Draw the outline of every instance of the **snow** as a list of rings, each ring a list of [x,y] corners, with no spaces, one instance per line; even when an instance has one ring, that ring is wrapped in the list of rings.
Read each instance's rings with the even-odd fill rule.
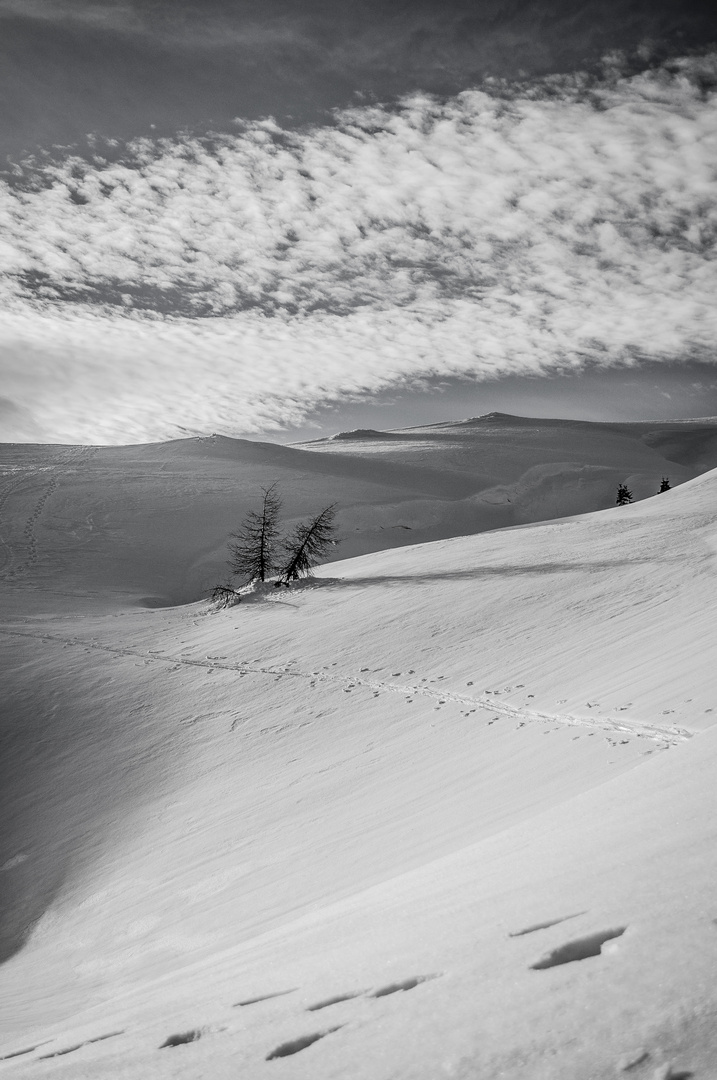
[[[331,502],[339,503],[337,522],[343,540],[335,555],[342,560],[370,552],[608,508],[614,504],[617,484],[626,481],[638,500],[654,494],[666,474],[674,486],[717,466],[717,426],[714,422],[622,424],[533,419],[491,414],[473,420],[386,433],[383,439],[332,440],[291,447],[215,436],[151,445],[108,447],[48,447],[19,444],[0,446],[0,573],[5,583],[4,605],[23,613],[48,611],[66,600],[74,611],[105,610],[108,603],[177,604],[198,600],[226,575],[227,537],[255,505],[261,488],[276,482],[283,500],[286,528]]]
[[[5,567],[3,770],[7,833],[0,855],[0,881],[8,901],[2,925],[0,1068],[12,1077],[161,1078],[310,1077],[314,1080],[434,1080],[438,1077],[563,1080],[717,1074],[715,768],[714,598],[717,575],[717,470],[631,506],[365,554],[321,567],[312,582],[218,610],[202,602],[138,608],[127,575],[150,576],[143,546],[150,527],[160,551],[161,517],[148,524],[127,496],[89,560],[81,525],[73,549],[67,523],[81,501],[71,468],[83,474],[82,498],[103,502],[109,473],[76,456],[55,468],[36,450],[36,466],[58,481],[45,501],[65,509],[56,521],[41,507],[24,551],[11,521]],[[204,457],[192,474],[186,448],[177,453],[186,494],[185,528],[174,535],[168,579],[201,535],[207,536]],[[169,450],[116,449],[116,476],[139,459],[149,478],[168,466]],[[49,485],[22,474],[5,501],[21,521],[29,486],[40,498]],[[105,560],[126,553],[117,572]]]

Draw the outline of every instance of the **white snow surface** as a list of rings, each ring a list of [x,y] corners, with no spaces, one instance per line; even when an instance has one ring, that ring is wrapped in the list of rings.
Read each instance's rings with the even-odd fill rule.
[[[227,539],[249,510],[256,510],[261,488],[277,482],[287,529],[328,503],[335,502],[341,542],[329,561],[388,549],[613,507],[618,483],[627,483],[637,501],[654,494],[667,474],[673,487],[717,466],[717,422],[599,423],[490,414],[473,419],[388,432],[354,432],[296,447],[213,436],[183,439],[157,444],[109,447],[0,444],[0,582],[5,583],[4,607],[43,612],[62,605],[72,611],[105,610],[112,600],[158,606],[196,601],[226,575]]]
[[[717,694],[716,689],[717,469],[632,506],[374,553],[325,566],[306,584],[217,611],[204,602],[145,610],[111,599],[83,610],[37,585],[32,610],[23,614],[16,587],[2,626],[9,847],[0,854],[0,885],[11,898],[5,932],[10,943],[32,922],[28,939],[0,967],[0,1067],[9,1077],[372,1080],[599,1080],[612,1076],[717,1078]],[[49,528],[44,536],[47,575],[54,558]]]

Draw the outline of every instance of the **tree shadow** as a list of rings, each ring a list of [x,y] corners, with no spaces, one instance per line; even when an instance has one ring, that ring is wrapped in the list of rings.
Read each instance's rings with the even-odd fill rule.
[[[589,573],[614,571],[626,566],[650,565],[654,567],[655,558],[639,558],[599,562],[559,562],[524,564],[508,564],[501,566],[481,566],[456,570],[398,574],[379,574],[371,576],[331,579],[333,584],[339,581],[344,585],[355,585],[359,586],[422,583],[437,581],[464,581],[490,578],[532,576],[571,573]]]

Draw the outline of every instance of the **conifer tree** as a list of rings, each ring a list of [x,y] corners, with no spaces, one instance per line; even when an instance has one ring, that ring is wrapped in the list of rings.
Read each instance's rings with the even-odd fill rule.
[[[311,574],[312,569],[327,553],[329,548],[338,542],[335,537],[336,529],[334,522],[335,514],[335,503],[325,508],[310,521],[299,524],[289,538],[284,542],[285,560],[280,572],[280,583],[288,586],[291,581]]]
[[[232,535],[234,542],[229,544],[230,554],[229,567],[233,575],[242,577],[249,581],[257,580],[264,581],[277,570],[277,553],[279,532],[278,519],[281,508],[281,500],[276,491],[277,486],[275,482],[270,487],[262,489],[263,497],[261,512],[252,511],[248,514],[240,530]]]
[[[622,483],[618,485],[616,504],[619,505],[624,505],[632,502],[632,493],[625,484]]]
[[[670,490],[671,486],[668,477],[663,476],[661,480],[661,484],[658,493],[662,493],[668,490]]]

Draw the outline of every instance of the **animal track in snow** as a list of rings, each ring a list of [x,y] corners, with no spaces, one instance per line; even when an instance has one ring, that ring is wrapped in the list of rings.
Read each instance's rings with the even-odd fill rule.
[[[266,1060],[269,1061],[278,1058],[290,1056],[297,1053],[313,1044],[331,1033],[339,1030],[342,1025],[338,1025],[322,1032],[314,1033],[283,1043],[266,1056]]]
[[[586,913],[584,910],[570,915],[556,918],[537,923],[517,931],[509,932],[508,937],[512,938],[526,935],[538,931],[549,928],[553,926],[572,919]]]
[[[592,934],[569,942],[552,950],[538,961],[530,966],[531,970],[542,970],[572,962],[582,960],[600,955],[604,943],[622,935],[628,927],[624,926]]]
[[[406,991],[413,989],[422,983],[440,977],[436,974],[428,974],[430,975],[417,976],[395,983],[389,984],[374,991],[368,994],[369,997],[376,998],[385,997],[397,992]]]
[[[308,1006],[306,1011],[318,1011],[335,1004],[350,1000],[360,996],[366,991],[354,991],[333,996],[316,1003],[314,1005]]]
[[[68,1054],[80,1049],[85,1044],[79,1043],[72,1046],[40,1056],[37,1060],[45,1060]]]
[[[28,1054],[34,1051],[38,1046],[44,1044],[35,1044],[35,1045],[15,1051],[0,1057],[0,1061],[8,1060],[10,1059]]]
[[[27,549],[27,556],[24,562],[18,566],[11,572],[11,576],[30,569],[37,560],[37,542],[35,532],[35,526],[41,514],[48,499],[58,487],[58,480],[52,479],[44,490],[27,522],[23,531],[23,539]]]
[[[622,1056],[617,1064],[617,1070],[621,1072],[627,1072],[635,1068],[639,1065],[644,1063],[650,1056],[648,1051],[642,1048],[639,1048],[631,1052]]]
[[[84,1045],[88,1045],[90,1044],[99,1042],[124,1034],[124,1030],[118,1030],[120,1031],[115,1031],[92,1038],[86,1041]]]
[[[176,1034],[168,1036],[164,1043],[161,1044],[159,1048],[175,1047],[196,1041],[201,1037],[201,1031],[198,1029],[193,1029],[182,1033]]]
[[[37,1060],[44,1060],[66,1055],[80,1049],[84,1046],[107,1040],[125,1033],[122,1031],[114,1031],[109,1033],[94,1037],[68,1047],[40,1056]],[[9,1056],[16,1056],[20,1053],[25,1053],[31,1051],[24,1051],[16,1052],[16,1055]],[[34,1047],[29,1049],[36,1049]]]
[[[237,1002],[233,1007],[244,1007],[290,994],[295,992],[297,988],[291,988],[289,989],[270,993]]]
[[[228,663],[171,655],[158,656],[125,647],[106,645],[99,642],[76,638],[66,639],[59,635],[43,634],[0,628],[0,633],[13,636],[54,640],[66,647],[80,647],[99,650],[114,656],[124,656],[147,662],[231,671],[241,677],[249,675],[285,675],[289,677],[333,683],[346,683],[346,676],[332,673],[326,668],[317,676],[315,672],[306,672],[295,669],[287,671],[285,667],[266,666],[254,667],[241,662]],[[488,701],[425,686],[426,678],[420,679],[423,685],[395,684],[366,679],[353,678],[354,687],[362,686],[373,691],[374,698],[382,691],[431,697],[438,700],[439,705],[449,702],[493,711],[497,708],[503,716],[531,721],[541,720],[570,726],[595,726],[595,721],[567,714],[557,715],[521,708],[502,702]],[[634,735],[641,734],[649,738],[675,744],[691,737],[691,732],[672,726],[668,731],[655,725],[622,725],[619,721],[603,716],[598,723],[602,729]],[[497,695],[501,692],[485,690],[484,694]]]
[[[28,478],[32,479],[33,473],[27,473],[23,471],[9,482],[0,492],[0,519],[2,515],[5,505],[12,494],[16,492]],[[4,560],[2,566],[3,573],[5,572],[12,558],[13,552],[12,545],[4,539],[0,539],[4,549]],[[9,576],[13,576],[15,571],[13,570],[9,572]]]

